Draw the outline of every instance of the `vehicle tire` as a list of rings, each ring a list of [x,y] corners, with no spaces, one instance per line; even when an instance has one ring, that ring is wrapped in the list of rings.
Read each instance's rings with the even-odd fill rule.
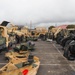
[[[67,58],[68,58],[68,51],[66,50],[64,50],[64,52],[63,56]]]
[[[0,54],[2,51],[3,50],[0,50]]]
[[[63,37],[58,37],[56,41],[58,45],[59,43],[60,45],[60,42],[62,38]]]
[[[74,58],[70,53],[69,48],[66,49],[68,50],[64,50],[64,52],[63,56],[67,58],[69,60],[74,60]]]
[[[64,52],[63,56],[67,58],[67,60],[70,56],[69,46],[67,45],[65,49],[64,48]]]
[[[72,40],[68,40],[65,44],[64,48],[66,48]]]

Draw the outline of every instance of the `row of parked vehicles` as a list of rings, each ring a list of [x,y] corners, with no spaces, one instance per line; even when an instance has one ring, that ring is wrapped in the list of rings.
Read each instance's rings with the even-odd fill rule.
[[[47,34],[49,34],[48,38],[55,40],[56,40],[57,44],[60,44],[61,45],[63,50],[64,50],[64,54],[63,52],[64,57],[65,57],[69,60],[75,60],[75,25],[67,25],[65,26],[64,24],[63,28],[61,25],[61,27],[57,27],[51,26],[49,29],[49,33]]]
[[[0,53],[3,51],[5,51],[5,55],[3,56],[5,56],[5,60],[9,61],[8,62],[6,65],[1,68],[0,69],[0,75],[36,75],[40,65],[40,61],[39,58],[31,54],[31,51],[35,49],[34,46],[36,45],[31,41],[37,41],[35,36],[35,40],[34,38],[34,35],[31,36],[33,37],[31,37],[29,32],[26,32],[26,30],[22,32],[20,32],[22,31],[17,29],[19,28],[16,28],[12,26],[12,27],[11,29],[6,27],[9,22],[5,21],[0,25]]]

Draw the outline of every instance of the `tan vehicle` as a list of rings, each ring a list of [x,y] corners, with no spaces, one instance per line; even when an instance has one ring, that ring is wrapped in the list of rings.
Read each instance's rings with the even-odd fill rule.
[[[26,58],[26,60],[29,54],[29,52],[27,51],[21,51],[18,53],[19,52],[10,51],[12,52],[8,52],[5,54],[5,58],[7,58],[9,60],[13,58]]]
[[[19,30],[14,30],[8,34],[10,34],[11,36],[13,33],[16,41],[16,43],[21,43],[24,38],[24,36],[25,34]]]
[[[0,52],[3,50],[8,50],[5,48],[7,48],[12,45],[12,43],[16,42],[15,41],[15,40],[14,36],[11,41],[11,37],[9,37],[9,35],[7,33],[7,28],[3,26],[0,26]],[[12,42],[12,40],[13,40],[13,41]]]
[[[56,38],[58,33],[63,29],[59,28],[56,28],[55,32],[54,33],[54,37]]]
[[[9,34],[8,36],[6,27],[2,26],[0,26],[0,36],[6,39],[5,44],[6,42],[6,46],[8,46],[9,41],[8,37],[9,39]]]
[[[49,39],[53,39],[54,40],[56,36],[57,35],[54,35],[57,31],[59,29],[52,26],[48,28],[48,37]]]
[[[39,34],[39,37],[42,33],[44,35],[49,31],[44,27],[36,27],[35,29],[37,34]]]
[[[9,46],[13,46],[11,45],[16,42],[15,37],[14,36],[10,36],[8,33],[7,27],[6,27],[9,22],[3,21],[1,25],[0,26],[0,52],[4,51],[2,50],[7,50],[7,49]]]
[[[22,29],[21,27],[21,32],[25,34],[25,36],[29,36],[30,34],[28,27],[23,27]]]
[[[28,46],[22,45],[17,47],[16,47],[9,51],[10,52],[5,53],[5,58],[8,60],[15,58],[23,58],[27,59],[30,53],[27,47]]]
[[[66,38],[69,34],[70,36],[70,32],[74,32],[75,30],[75,25],[61,25],[63,26],[58,26],[56,32],[54,34],[54,38],[55,38],[57,43],[60,44],[60,41],[64,38]]]
[[[22,38],[23,40],[25,35],[24,32],[21,32],[21,30],[19,30],[19,26],[13,25],[15,24],[8,23],[8,25],[6,26],[8,34],[11,35],[8,37],[12,36],[15,37],[16,43],[18,43],[22,42]]]
[[[66,28],[66,33],[65,31],[66,35],[66,36],[61,40],[65,42],[64,43],[64,45],[62,41],[63,48],[65,46],[66,42],[67,41],[72,40],[74,38],[75,32],[75,25],[68,25]],[[65,41],[63,40],[66,39],[68,40]],[[66,38],[70,38],[68,39]]]
[[[38,57],[32,56],[27,59],[29,60],[22,59],[14,58],[11,60],[10,61],[10,62],[0,69],[0,75],[36,75],[40,64]]]
[[[11,40],[11,36],[10,38],[9,35],[7,31],[7,28],[3,26],[0,26],[0,28],[2,31],[1,32],[1,36],[5,37],[6,39],[6,46],[8,47],[9,44],[12,40],[15,41],[15,37],[14,36]]]
[[[9,33],[10,33],[14,31],[18,30],[18,26],[16,26],[11,24],[10,23],[11,27],[7,27],[8,34]]]

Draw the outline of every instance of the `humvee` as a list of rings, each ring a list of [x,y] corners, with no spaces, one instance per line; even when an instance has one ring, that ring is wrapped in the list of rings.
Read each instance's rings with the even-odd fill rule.
[[[45,40],[46,40],[45,34],[49,31],[44,27],[37,27],[35,28],[36,34],[40,39],[44,41]]]
[[[48,30],[49,36],[50,39],[55,40],[56,36],[57,35],[54,35],[57,31],[59,29],[54,27]]]
[[[5,51],[9,50],[7,48],[11,46],[12,46],[12,43],[13,45],[16,41],[14,35],[13,37],[8,34],[7,29],[6,27],[7,23],[10,23],[5,21],[1,23],[3,24],[0,25],[0,52],[4,51],[2,50],[7,50]]]
[[[62,46],[65,47],[67,41],[73,40],[75,36],[74,35],[75,35],[75,27],[72,28],[70,25],[68,25],[65,33],[66,33],[66,36],[61,40],[61,44]],[[72,25],[72,26],[75,26],[75,25]],[[67,44],[69,44],[67,43]],[[70,27],[69,26],[70,26]],[[69,28],[68,28],[69,27]]]
[[[54,29],[53,27],[50,31],[50,38],[54,40],[56,40],[57,43],[60,44],[61,39],[64,38],[65,34],[66,35],[65,31],[66,33],[66,29],[59,27],[55,27]]]
[[[74,49],[75,43],[75,25],[68,25],[66,29],[66,33],[65,31],[66,35],[65,37],[61,39],[60,45],[62,46],[64,50],[64,54],[63,55],[69,60],[74,60],[75,58],[75,47]]]

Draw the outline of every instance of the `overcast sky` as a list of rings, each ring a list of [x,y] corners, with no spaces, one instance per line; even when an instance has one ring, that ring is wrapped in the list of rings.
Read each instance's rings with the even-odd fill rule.
[[[12,22],[14,24],[23,25],[30,24],[30,22],[31,20],[34,27],[36,26],[40,26],[38,25],[43,26],[48,26],[52,24],[52,25],[63,24],[71,23],[75,23],[75,0],[0,0],[0,23],[4,20]]]

